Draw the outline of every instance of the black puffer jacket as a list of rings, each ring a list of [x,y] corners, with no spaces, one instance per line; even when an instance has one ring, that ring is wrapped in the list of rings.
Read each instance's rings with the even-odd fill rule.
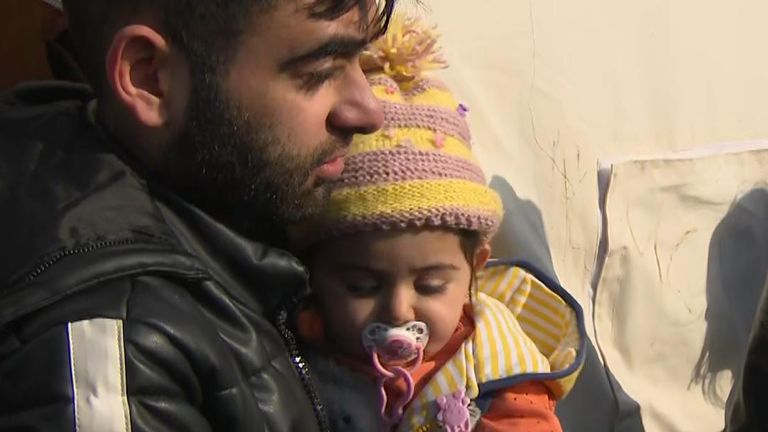
[[[4,96],[0,104],[0,431],[309,431],[323,429],[323,414],[290,333],[285,328],[281,304],[307,290],[306,271],[289,254],[248,241],[179,199],[152,189],[122,161],[86,115],[86,105],[91,96],[87,88],[63,83],[26,86]]]

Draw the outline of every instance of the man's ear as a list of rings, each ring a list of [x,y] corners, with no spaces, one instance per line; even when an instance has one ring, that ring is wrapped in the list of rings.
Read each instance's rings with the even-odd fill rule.
[[[491,247],[489,243],[485,243],[480,247],[479,247],[475,253],[474,260],[474,267],[475,271],[479,271],[483,269],[487,263],[490,258],[491,254]]]
[[[113,38],[106,56],[107,82],[117,102],[130,112],[139,123],[147,127],[162,127],[168,122],[169,110],[166,101],[169,83],[170,46],[164,37],[147,25],[130,25],[120,29]]]

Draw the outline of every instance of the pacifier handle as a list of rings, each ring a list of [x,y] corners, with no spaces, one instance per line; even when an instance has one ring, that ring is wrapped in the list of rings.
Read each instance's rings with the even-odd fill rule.
[[[380,362],[377,350],[372,350],[372,362],[376,370],[379,374],[378,385],[381,402],[380,412],[383,419],[388,426],[393,426],[401,421],[403,414],[404,408],[410,401],[413,397],[415,387],[411,372],[420,366],[423,360],[423,346],[417,345],[417,357],[409,369],[399,366],[393,366],[390,370]],[[384,386],[386,381],[402,377],[406,385],[405,392],[393,407],[391,415],[387,415],[386,411],[387,399],[386,391]]]

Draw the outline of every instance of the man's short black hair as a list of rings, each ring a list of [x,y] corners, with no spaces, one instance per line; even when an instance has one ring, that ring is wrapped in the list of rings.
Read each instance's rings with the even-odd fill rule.
[[[69,18],[70,32],[74,41],[81,66],[98,93],[104,85],[106,51],[117,29],[140,17],[157,25],[167,38],[184,52],[193,65],[206,68],[207,72],[218,71],[230,61],[254,13],[267,11],[283,0],[64,0],[64,6]],[[376,0],[377,10],[372,17],[370,12],[371,0],[315,0],[307,5],[308,17],[329,20],[341,17],[357,6],[360,10],[366,30],[375,38],[386,30],[396,0]]]

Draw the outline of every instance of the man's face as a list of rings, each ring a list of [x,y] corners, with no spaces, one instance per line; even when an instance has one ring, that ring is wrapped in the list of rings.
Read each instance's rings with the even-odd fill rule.
[[[331,21],[310,18],[306,9],[309,1],[286,1],[255,18],[245,34],[231,63],[217,71],[192,65],[192,86],[185,127],[166,155],[166,171],[175,185],[181,188],[187,197],[207,211],[245,231],[249,231],[248,224],[292,223],[309,216],[324,205],[328,195],[327,184],[339,176],[344,166],[343,157],[354,133],[371,133],[381,126],[383,114],[359,66],[358,56],[368,39],[356,8],[338,19]]]

